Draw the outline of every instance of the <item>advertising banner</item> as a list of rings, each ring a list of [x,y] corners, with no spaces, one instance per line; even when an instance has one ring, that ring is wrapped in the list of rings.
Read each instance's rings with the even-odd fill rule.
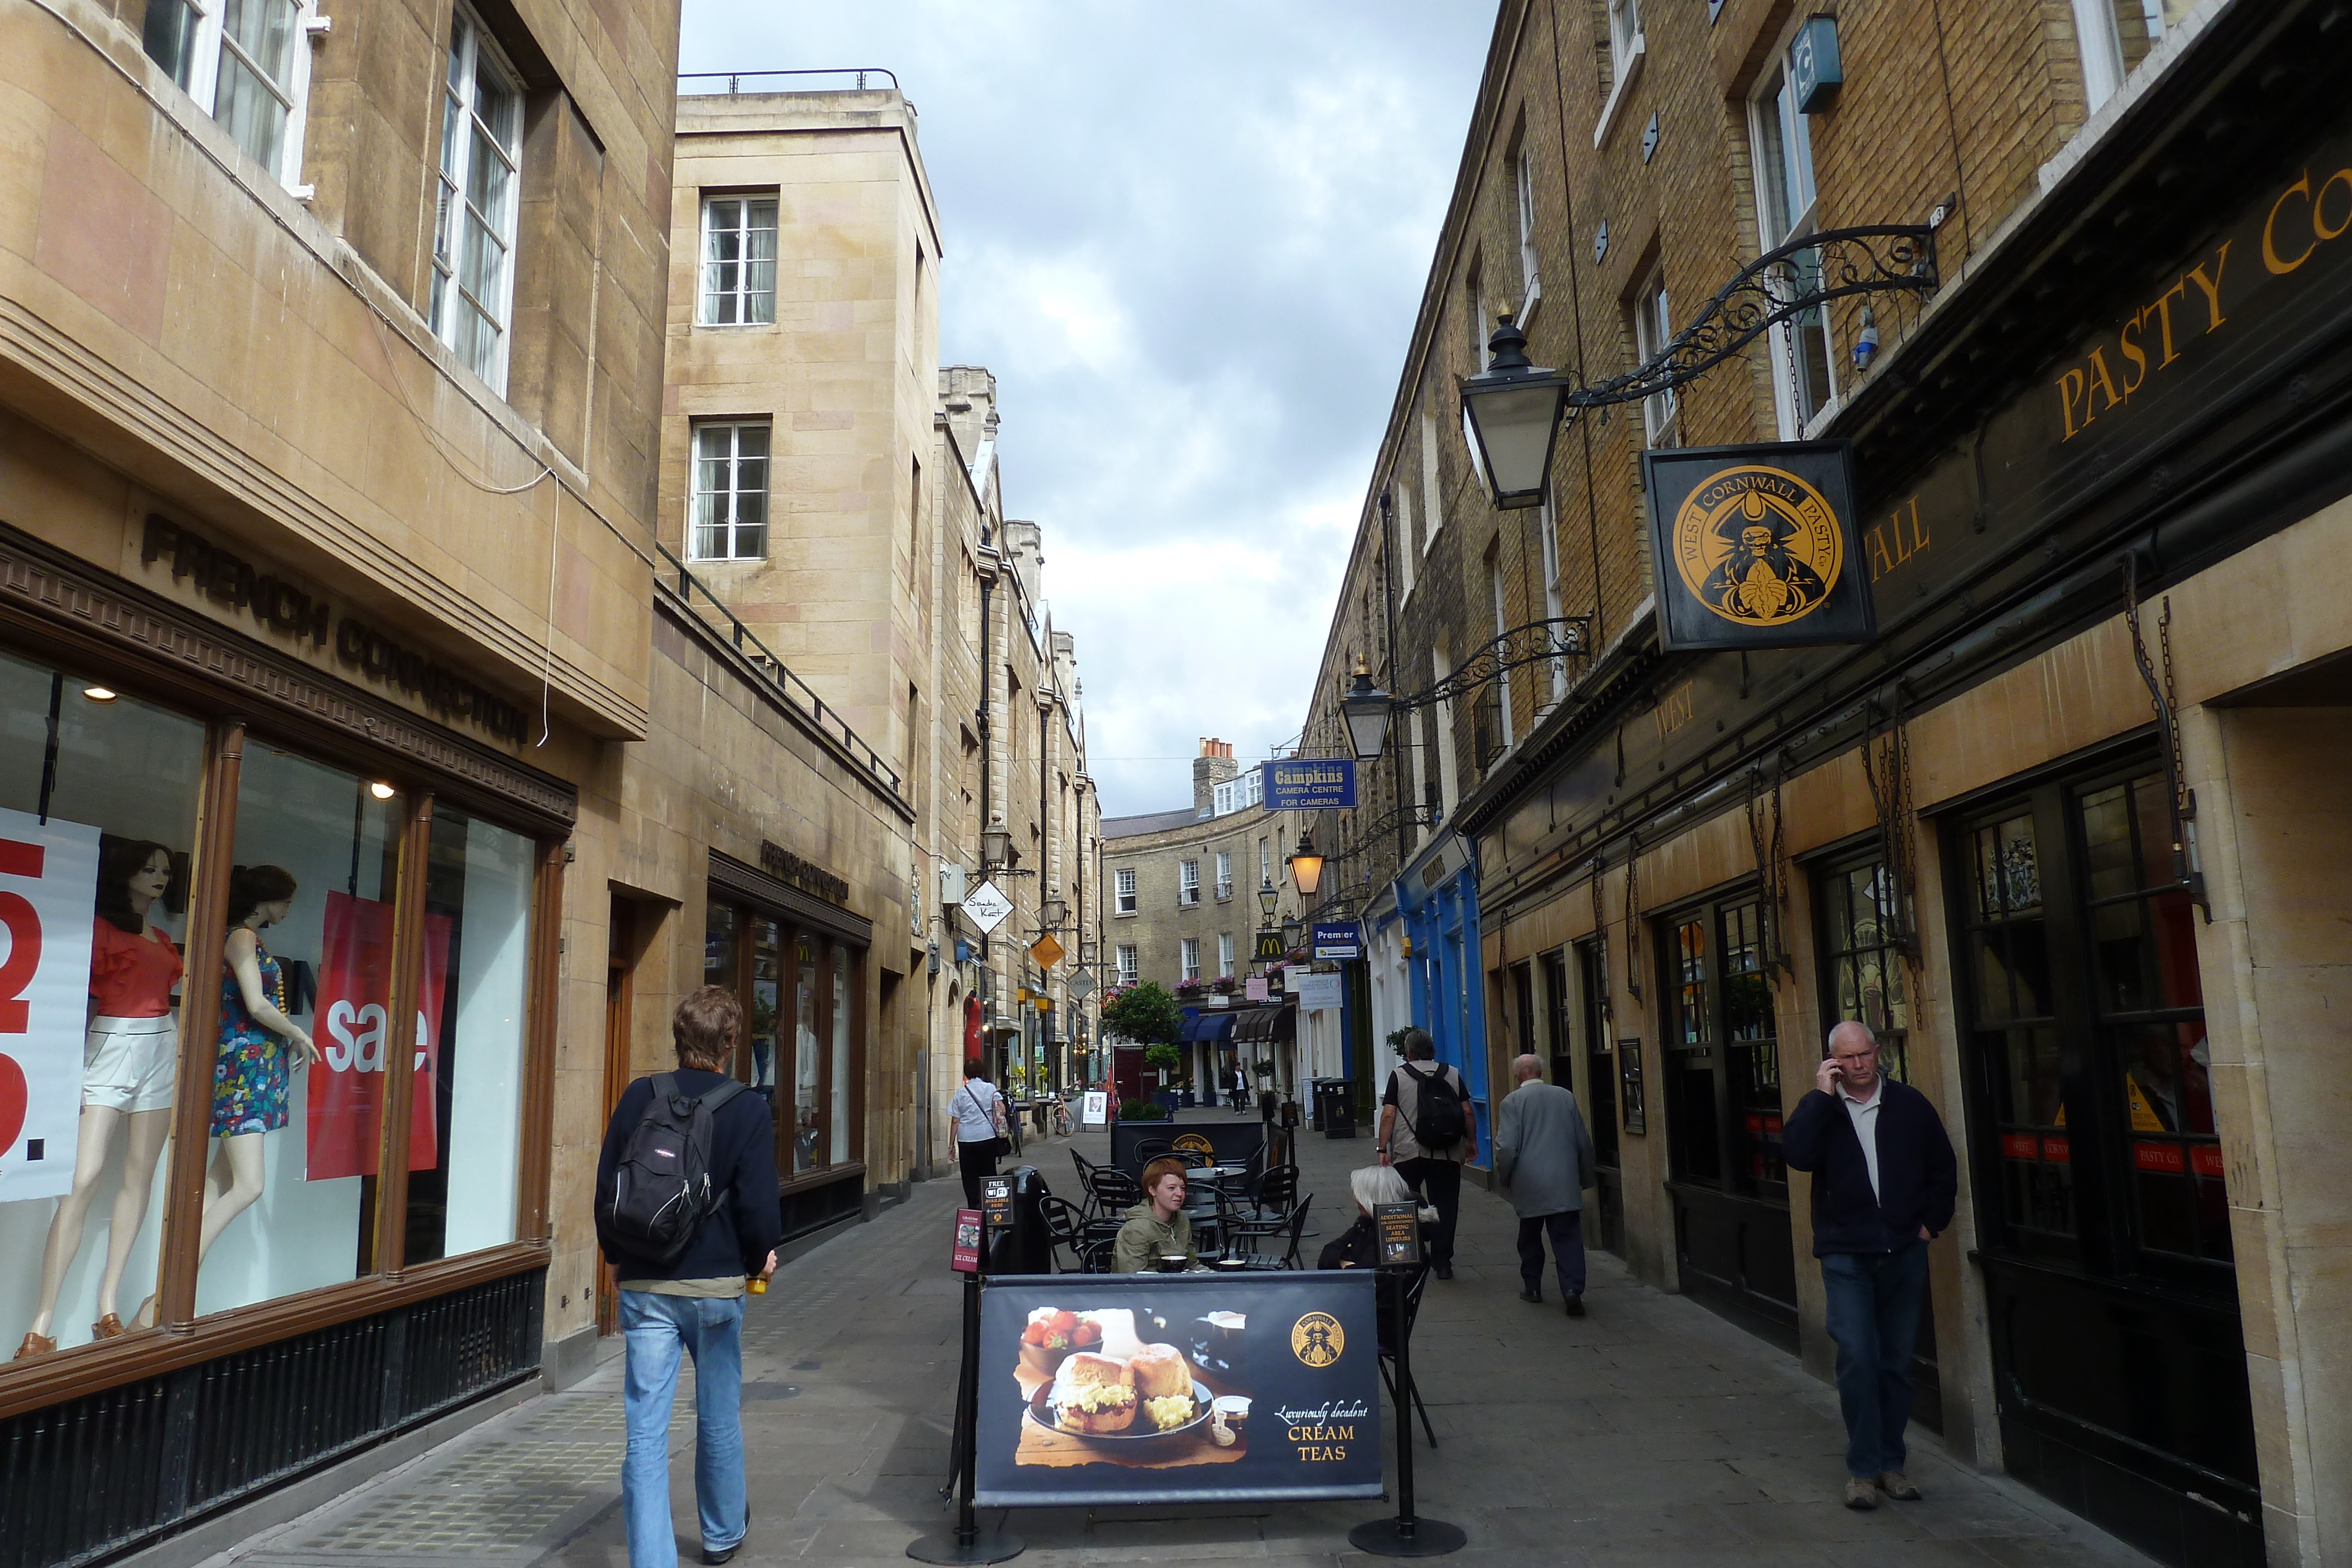
[[[1758,649],[1867,640],[1874,633],[1874,610],[1856,532],[1851,447],[1843,441],[1650,450],[1642,455],[1651,525],[1661,644],[1664,649]]]
[[[1342,1006],[1342,977],[1335,973],[1307,973],[1297,977],[1295,983],[1298,1008],[1306,1011],[1337,1009]]]
[[[331,891],[326,894],[314,1039],[321,1058],[308,1073],[307,1181],[376,1175],[388,1053],[394,1042],[389,1017],[394,913],[390,904]],[[415,1027],[409,1143],[409,1169],[434,1169],[437,1162],[437,1083],[441,1053],[439,1038],[451,926],[449,917],[425,915],[425,974]]]
[[[1111,1164],[1138,1176],[1148,1161],[1141,1153],[1141,1145],[1148,1142],[1168,1142],[1175,1151],[1208,1155],[1221,1166],[1247,1166],[1264,1155],[1265,1132],[1262,1120],[1236,1117],[1186,1124],[1177,1129],[1165,1121],[1113,1123],[1111,1132]]]
[[[1371,1270],[995,1277],[982,1295],[975,1500],[982,1507],[1034,1507],[1377,1497],[1382,1494],[1381,1409]]]
[[[0,1203],[64,1196],[70,1190],[76,1161],[89,1002],[90,965],[100,832],[98,828],[0,809],[0,935],[6,944],[0,964]]]
[[[1264,779],[1263,803],[1267,810],[1350,809],[1357,805],[1355,759],[1351,758],[1296,758],[1269,761],[1262,765]]]

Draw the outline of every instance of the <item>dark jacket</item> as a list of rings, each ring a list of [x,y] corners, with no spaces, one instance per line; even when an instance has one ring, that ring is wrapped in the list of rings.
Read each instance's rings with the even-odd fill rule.
[[[709,1169],[714,1187],[722,1195],[679,1258],[662,1265],[618,1250],[599,1213],[599,1240],[604,1258],[617,1267],[621,1280],[719,1280],[757,1271],[782,1238],[779,1179],[773,1155],[774,1114],[766,1097],[755,1091],[739,1094],[715,1112]],[[635,1081],[625,1092],[609,1124],[598,1163],[597,1192],[610,1191],[623,1150],[653,1096],[651,1078]],[[682,1067],[675,1071],[680,1092],[689,1095],[704,1094],[726,1080],[720,1073]]]
[[[1806,1093],[1785,1122],[1781,1144],[1786,1163],[1790,1168],[1814,1173],[1811,1194],[1814,1256],[1886,1253],[1917,1237],[1921,1227],[1938,1234],[1951,1223],[1957,1198],[1956,1158],[1940,1119],[1927,1097],[1906,1084],[1882,1076],[1876,1129],[1879,1188],[1874,1197],[1864,1153],[1850,1114],[1837,1097],[1816,1090]]]
[[[1373,1218],[1368,1215],[1360,1215],[1353,1226],[1323,1247],[1318,1260],[1318,1269],[1333,1270],[1352,1267],[1370,1268],[1378,1266],[1380,1253]]]

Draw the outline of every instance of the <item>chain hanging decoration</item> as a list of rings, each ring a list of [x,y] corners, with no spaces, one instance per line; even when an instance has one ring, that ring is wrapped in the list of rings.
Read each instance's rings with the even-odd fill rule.
[[[1916,977],[1923,956],[1913,919],[1916,898],[1916,836],[1906,716],[1902,707],[1900,683],[1885,730],[1878,729],[1875,695],[1866,697],[1861,758],[1865,781],[1872,798],[1886,883],[1886,907],[1878,911],[1887,940],[1900,952]]]
[[[1655,356],[1624,374],[1569,391],[1566,401],[1570,409],[1633,402],[1679,387],[1739,353],[1768,331],[1846,298],[1910,294],[1925,299],[1938,287],[1932,228],[1921,225],[1846,228],[1817,232],[1768,252],[1739,270]]]
[[[1778,968],[1794,980],[1794,963],[1784,938],[1789,903],[1789,880],[1785,849],[1785,819],[1780,774],[1777,766],[1769,797],[1763,789],[1762,766],[1759,762],[1749,769],[1747,819],[1760,890],[1768,904],[1765,964],[1768,969]],[[1765,827],[1766,805],[1769,800],[1769,831]]]
[[[2149,693],[2158,728],[2159,748],[2166,774],[2172,855],[2177,885],[2186,891],[2209,925],[2212,918],[2201,871],[2196,866],[2193,830],[2196,810],[2194,792],[2186,785],[2169,637],[2171,613],[2168,595],[2164,597],[2158,628],[2163,668],[2160,683],[2141,632],[2136,552],[2126,551],[2123,567],[2125,603],[2136,667]]]

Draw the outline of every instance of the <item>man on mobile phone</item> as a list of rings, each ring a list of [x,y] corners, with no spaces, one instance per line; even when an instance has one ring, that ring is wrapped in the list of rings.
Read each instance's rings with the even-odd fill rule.
[[[1821,1263],[1827,1296],[1827,1326],[1836,1345],[1835,1377],[1848,1435],[1846,1506],[1859,1511],[1876,1508],[1878,1491],[1905,1501],[1921,1496],[1906,1476],[1904,1434],[1913,1402],[1910,1369],[1928,1275],[1927,1242],[1952,1222],[1957,1195],[1957,1160],[1939,1116],[1923,1093],[1881,1074],[1878,1042],[1866,1025],[1848,1020],[1832,1029],[1813,1090],[1803,1096],[1785,1122],[1782,1150],[1789,1167],[1811,1173],[1812,1251]]]

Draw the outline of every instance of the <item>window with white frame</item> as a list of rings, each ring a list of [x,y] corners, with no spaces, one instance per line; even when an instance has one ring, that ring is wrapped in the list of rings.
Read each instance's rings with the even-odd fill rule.
[[[1259,885],[1264,886],[1271,883],[1271,862],[1269,841],[1262,836],[1258,841],[1261,876]]]
[[[1414,585],[1413,562],[1419,552],[1414,528],[1412,488],[1400,480],[1392,487],[1392,523],[1395,532],[1395,558],[1400,598],[1409,597]]]
[[[1545,617],[1557,621],[1564,616],[1564,605],[1559,579],[1559,555],[1551,503],[1548,495],[1537,507],[1536,526],[1539,535],[1545,590]],[[1565,657],[1557,654],[1549,660],[1550,700],[1555,703],[1565,697],[1567,684]],[[1559,628],[1553,628],[1554,647],[1559,648]]]
[[[1232,977],[1234,973],[1235,946],[1234,934],[1223,933],[1218,937],[1219,974],[1220,977]]]
[[[1621,73],[1625,63],[1639,52],[1644,42],[1641,14],[1640,0],[1610,0],[1608,8],[1609,17],[1610,45],[1612,61]]]
[[[1802,237],[1816,226],[1817,193],[1808,116],[1799,110],[1785,50],[1750,105],[1751,140],[1755,156],[1760,247],[1767,252]],[[1774,394],[1783,439],[1798,438],[1835,393],[1828,313],[1817,306],[1771,330]],[[1822,263],[1817,249],[1799,252],[1767,282],[1784,298],[1818,290]]]
[[[1508,630],[1506,590],[1497,550],[1489,550],[1487,567],[1494,632],[1498,642]],[[1498,699],[1500,740],[1503,747],[1507,748],[1514,743],[1513,708],[1510,671],[1506,667],[1498,670],[1496,680]]]
[[[1197,861],[1188,860],[1180,862],[1179,905],[1198,904],[1200,894],[1199,864]]]
[[[1661,267],[1637,289],[1632,310],[1637,364],[1646,364],[1664,351],[1673,336],[1672,315],[1664,271]],[[1654,449],[1676,446],[1678,402],[1675,389],[1666,388],[1642,400],[1646,444]]]
[[[1137,874],[1134,868],[1119,868],[1114,872],[1115,886],[1115,912],[1121,915],[1134,915],[1138,909]]]
[[[2122,87],[2142,60],[2185,22],[2196,0],[2073,0],[2088,110],[2095,111]]]
[[[1420,547],[1424,555],[1433,545],[1444,525],[1444,513],[1440,479],[1438,427],[1433,395],[1425,392],[1421,424],[1423,483],[1422,490],[1423,531]]]
[[[703,203],[703,257],[698,324],[709,326],[772,324],[775,319],[775,282],[779,200],[773,193],[709,196]]]
[[[1136,983],[1138,977],[1138,947],[1131,944],[1118,945],[1115,950],[1118,982],[1120,986],[1130,986]]]
[[[468,368],[502,393],[505,382],[518,203],[521,101],[515,74],[501,62],[477,18],[461,4],[454,7],[442,98],[442,136],[430,304],[430,326]]]
[[[1215,895],[1221,901],[1229,900],[1234,894],[1232,855],[1230,852],[1218,852],[1215,858],[1216,881],[1215,885]]]
[[[1522,269],[1522,299],[1520,316],[1522,325],[1540,295],[1539,271],[1536,240],[1536,204],[1532,157],[1523,135],[1512,156],[1517,222],[1518,250]]]
[[[316,5],[293,0],[148,0],[142,30],[142,49],[253,158],[282,183],[295,187],[300,167],[300,147],[310,63],[306,43]]]
[[[693,428],[694,462],[689,538],[689,558],[696,560],[751,560],[765,557],[771,430],[768,421],[699,423]]]
[[[1200,941],[1199,937],[1186,937],[1181,939],[1181,978],[1186,981],[1198,981],[1201,977],[1201,962]]]

